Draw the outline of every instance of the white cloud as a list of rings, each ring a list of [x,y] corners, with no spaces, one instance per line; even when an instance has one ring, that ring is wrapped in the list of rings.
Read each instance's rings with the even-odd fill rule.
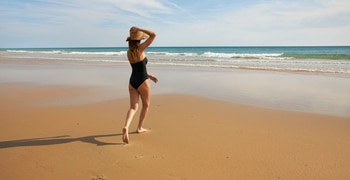
[[[153,17],[153,14],[163,14],[170,13],[171,11],[171,9],[167,7],[163,4],[158,1],[154,0],[141,1],[137,0],[119,0],[115,1],[109,0],[105,0],[114,4],[115,4],[116,7],[139,15],[144,17],[149,18]]]
[[[350,10],[349,6],[350,2],[344,1],[265,1],[232,11],[220,13],[208,19],[210,20],[203,19],[199,21],[186,24],[179,24],[168,29],[178,29],[170,33],[164,32],[170,36],[176,36],[185,38],[184,42],[196,45],[291,45],[350,45],[350,36],[347,35],[350,29]],[[175,43],[182,45],[180,38],[172,38]]]
[[[124,46],[129,27],[136,25],[154,30],[159,34],[154,45],[165,45],[169,46],[178,45],[198,45],[202,46],[211,45],[342,45],[350,45],[350,38],[347,34],[350,30],[350,3],[345,0],[334,0],[288,1],[284,0],[274,1],[256,1],[251,4],[245,1],[243,6],[237,6],[237,3],[230,4],[224,3],[228,7],[212,10],[210,6],[205,9],[196,10],[190,1],[174,3],[169,0],[148,0],[144,1],[134,0],[64,0],[58,1],[42,0],[35,3],[25,2],[19,3],[15,1],[0,2],[0,19],[2,23],[0,23],[0,47],[47,46]]]
[[[0,16],[1,23],[0,27],[2,30],[0,33],[1,42],[0,47],[27,46],[102,46],[117,46],[123,45],[124,41],[117,44],[118,40],[124,39],[127,35],[129,27],[136,24],[145,24],[149,22],[158,14],[169,14],[172,10],[159,1],[155,0],[140,1],[136,0],[92,0],[88,1],[82,0],[70,0],[58,1],[42,0],[35,3],[29,1],[20,3],[16,2],[0,3],[2,12]]]

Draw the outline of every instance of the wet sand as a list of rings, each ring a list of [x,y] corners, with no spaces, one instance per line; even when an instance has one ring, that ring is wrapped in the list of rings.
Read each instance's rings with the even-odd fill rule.
[[[153,93],[151,107],[144,126],[151,131],[143,134],[135,134],[138,113],[132,123],[129,145],[123,143],[121,133],[129,103],[125,86],[130,70],[126,65],[118,65],[120,77],[111,79],[109,71],[117,67],[95,66],[82,66],[65,69],[66,65],[56,65],[52,67],[38,63],[33,65],[3,63],[11,73],[6,77],[2,76],[0,86],[0,117],[2,125],[0,131],[0,170],[0,179],[141,179],[204,179],[350,179],[350,117],[291,111],[247,105],[220,99],[210,95],[205,96],[206,89],[197,95],[193,95],[197,82],[193,82],[194,86],[179,85],[179,92],[169,87],[166,82],[152,85]],[[40,74],[43,70],[53,73],[61,72],[64,68],[67,73],[48,82]],[[14,68],[29,75],[15,77]],[[159,76],[160,80],[171,80],[169,73],[168,76]],[[149,69],[162,75],[164,74],[155,67]],[[116,84],[110,85],[110,80],[116,80]],[[173,78],[176,83],[180,82],[180,78]],[[66,76],[72,78],[65,80]],[[86,78],[91,80],[86,82]]]

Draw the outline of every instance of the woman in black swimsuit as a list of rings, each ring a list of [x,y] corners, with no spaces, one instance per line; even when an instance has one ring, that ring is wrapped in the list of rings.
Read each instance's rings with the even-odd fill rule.
[[[157,78],[147,73],[146,65],[148,61],[144,52],[144,50],[150,46],[156,37],[155,33],[149,30],[143,29],[136,27],[132,27],[130,30],[130,36],[126,39],[129,43],[129,48],[127,54],[127,56],[132,68],[132,73],[130,79],[129,85],[130,103],[130,109],[128,110],[125,125],[123,129],[123,134],[122,139],[124,143],[129,143],[129,139],[128,135],[129,127],[134,116],[138,108],[139,101],[139,97],[141,97],[142,104],[142,108],[137,129],[137,134],[148,131],[142,127],[144,121],[147,114],[150,102],[150,88],[149,79],[156,83],[158,80]],[[140,42],[144,39],[147,39],[142,43]]]

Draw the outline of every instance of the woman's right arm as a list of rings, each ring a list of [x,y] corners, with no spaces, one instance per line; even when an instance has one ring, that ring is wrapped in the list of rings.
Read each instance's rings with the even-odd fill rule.
[[[143,51],[150,46],[156,37],[156,33],[152,31],[140,28],[134,26],[134,28],[133,26],[130,30],[131,32],[134,31],[140,31],[145,33],[149,35],[149,38],[139,46],[139,48],[142,52]]]

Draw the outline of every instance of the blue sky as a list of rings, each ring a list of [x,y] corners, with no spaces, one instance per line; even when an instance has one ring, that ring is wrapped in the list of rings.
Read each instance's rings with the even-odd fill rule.
[[[282,0],[203,0],[199,1],[179,0],[52,0],[1,0],[0,5],[0,48],[21,47],[96,47],[104,46],[122,47],[127,45],[125,41],[131,26],[137,26],[154,30],[158,36],[153,46],[264,46],[287,45],[350,45],[350,0],[296,0],[292,1]]]

